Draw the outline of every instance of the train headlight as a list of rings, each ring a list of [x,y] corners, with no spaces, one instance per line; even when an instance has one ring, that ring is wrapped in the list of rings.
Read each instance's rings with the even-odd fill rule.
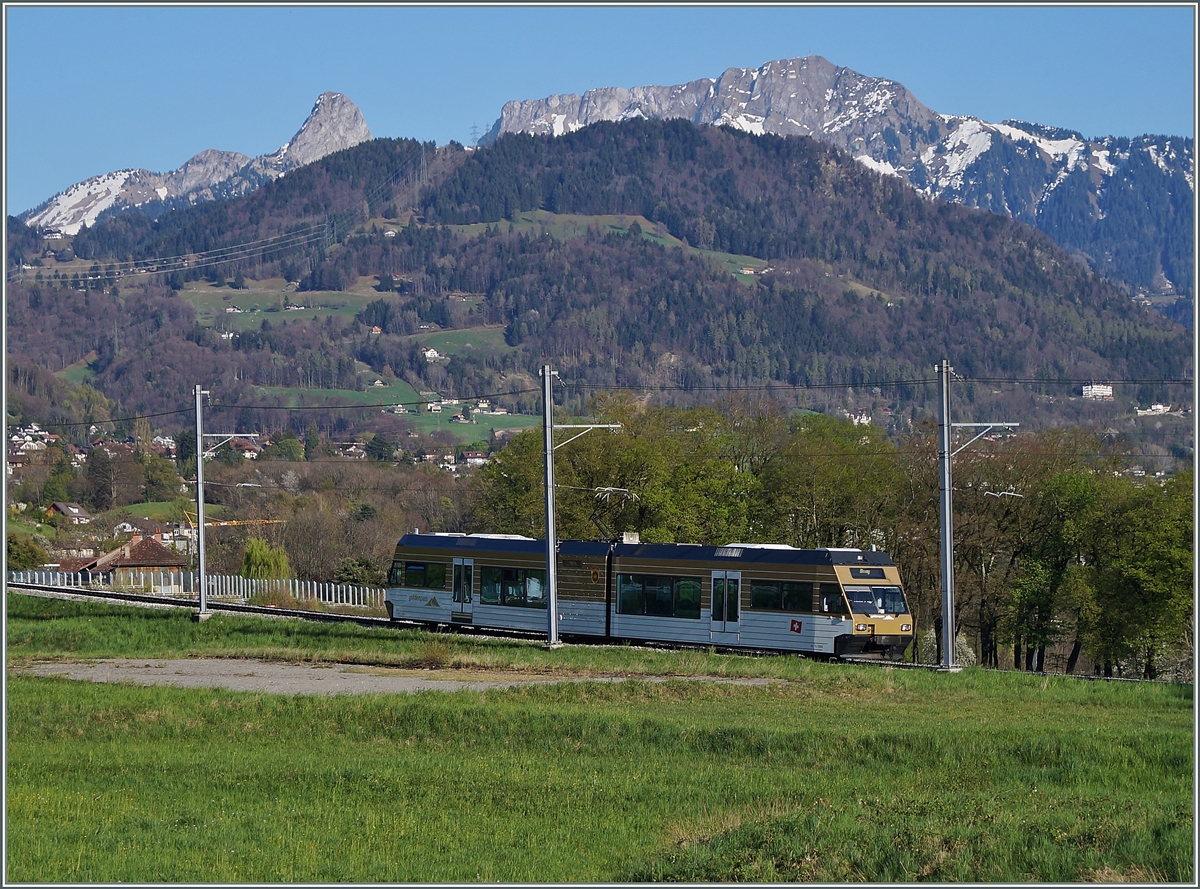
[[[911,624],[901,624],[901,632],[911,632]]]
[[[866,624],[862,623],[855,624],[855,630],[861,632],[865,632],[868,628]]]

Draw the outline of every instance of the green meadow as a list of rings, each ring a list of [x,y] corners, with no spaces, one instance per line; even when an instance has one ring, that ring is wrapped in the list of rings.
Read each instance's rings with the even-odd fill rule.
[[[544,210],[535,210],[514,214],[512,220],[504,220],[498,223],[481,223],[447,226],[469,237],[477,237],[491,228],[536,235],[545,232],[558,239],[584,237],[591,229],[603,235],[614,234],[625,235],[635,222],[642,231],[642,237],[661,246],[680,248],[698,256],[704,256],[745,283],[769,265],[761,258],[694,248],[670,234],[665,227],[638,215],[615,214],[599,215],[559,214]],[[385,220],[377,220],[381,227],[400,228],[398,225],[387,226]],[[754,269],[752,274],[743,274],[742,269]]]
[[[966,670],[956,674],[624,646],[568,646],[551,652],[538,643],[219,615],[197,624],[188,613],[10,596],[7,600],[8,689],[7,880],[21,882],[862,881],[1070,882],[1115,880],[1193,882],[1193,702],[1192,687]],[[490,691],[325,697],[94,684],[14,675],[11,668],[34,658],[168,657],[261,657],[303,663],[354,663],[371,670],[431,667],[575,681]],[[705,680],[733,677],[774,678],[763,686]]]

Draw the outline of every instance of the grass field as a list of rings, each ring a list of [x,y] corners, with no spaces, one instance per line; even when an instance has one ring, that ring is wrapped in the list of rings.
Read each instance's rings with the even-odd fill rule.
[[[487,349],[502,352],[512,351],[515,347],[511,347],[504,340],[504,326],[486,326],[473,328],[437,331],[413,335],[413,339],[446,355],[455,354],[465,351]]]
[[[187,614],[7,596],[9,665],[24,658],[135,656],[257,656],[298,661],[496,669],[531,675],[678,676],[676,681],[585,682],[474,692],[315,697],[107,685],[18,677],[8,678],[8,879],[15,882],[206,881],[940,881],[1057,882],[1125,880],[1190,882],[1193,878],[1192,688],[973,671],[951,674],[833,665],[792,658],[573,646],[551,651],[530,643],[219,616],[199,625]],[[755,687],[696,681],[682,677],[756,675],[782,680]]]
[[[559,239],[585,236],[590,228],[604,234],[626,234],[635,221],[642,230],[642,237],[662,246],[681,248],[695,255],[708,258],[743,282],[752,281],[752,274],[743,274],[742,269],[749,268],[758,273],[768,265],[766,261],[759,258],[694,248],[670,234],[664,226],[660,226],[641,216],[617,214],[599,215],[558,214],[543,210],[517,213],[510,222],[513,232],[537,234],[544,231]],[[497,225],[506,233],[510,225],[508,220],[497,223],[482,223],[448,227],[469,237],[478,237],[491,225]],[[385,220],[377,220],[381,227],[387,227]]]
[[[326,316],[332,315],[344,326],[369,303],[382,296],[372,288],[373,279],[365,277],[359,279],[355,286],[345,291],[328,291],[297,292],[281,278],[264,279],[260,281],[247,279],[245,289],[236,290],[227,286],[215,287],[205,280],[189,281],[179,296],[192,304],[196,311],[197,321],[204,326],[212,326],[220,317],[225,327],[236,332],[259,328],[264,319],[275,325],[284,321],[313,320],[323,321]],[[238,308],[240,312],[227,312],[227,308]],[[289,304],[300,308],[287,309]]]

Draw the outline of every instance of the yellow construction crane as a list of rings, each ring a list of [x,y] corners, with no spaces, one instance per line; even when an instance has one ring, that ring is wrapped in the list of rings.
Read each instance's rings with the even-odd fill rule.
[[[213,527],[286,523],[286,520],[255,519],[253,520],[205,521],[205,527]],[[183,511],[190,527],[196,529],[197,513]]]

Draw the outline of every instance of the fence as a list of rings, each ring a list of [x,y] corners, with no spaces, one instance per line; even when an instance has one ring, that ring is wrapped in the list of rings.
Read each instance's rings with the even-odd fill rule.
[[[385,590],[377,588],[291,579],[269,580],[210,574],[206,578],[207,593],[209,597],[245,601],[255,596],[288,595],[297,600],[315,600],[324,604],[363,607],[382,607]],[[72,588],[88,587],[171,596],[199,596],[198,572],[159,570],[120,569],[112,572],[91,572],[69,573],[50,571],[31,571],[9,572],[7,581]]]

